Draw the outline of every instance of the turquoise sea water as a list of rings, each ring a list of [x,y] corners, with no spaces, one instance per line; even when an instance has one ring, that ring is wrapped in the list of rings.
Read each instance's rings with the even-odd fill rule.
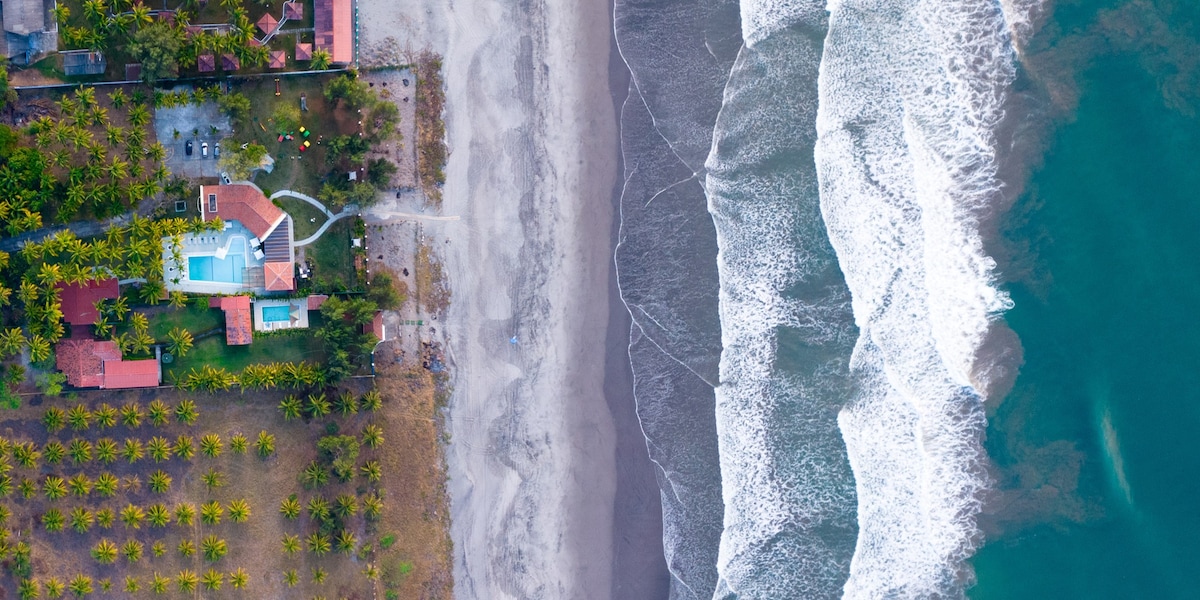
[[[1093,60],[1081,78],[1081,100],[1073,121],[1060,127],[1050,141],[1044,165],[1033,175],[1030,190],[1007,237],[1030,248],[1018,261],[1019,281],[1010,287],[1016,307],[1006,316],[1026,347],[1025,362],[1013,392],[991,418],[987,450],[1001,468],[1001,484],[1011,492],[998,506],[1000,524],[973,561],[979,582],[968,594],[976,600],[1013,598],[1194,598],[1200,595],[1200,447],[1200,321],[1195,317],[1200,310],[1200,121],[1164,98],[1164,65],[1140,52],[1115,52]]]

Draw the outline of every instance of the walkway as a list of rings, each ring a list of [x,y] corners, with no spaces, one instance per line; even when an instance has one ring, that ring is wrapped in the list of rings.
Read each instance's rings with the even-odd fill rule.
[[[273,201],[281,197],[288,197],[300,200],[308,203],[320,210],[328,217],[332,218],[335,214],[330,211],[318,200],[302,193],[289,190],[282,190],[272,194],[269,199]]]
[[[321,237],[326,230],[336,222],[348,217],[357,215],[357,209],[347,205],[346,209],[334,216],[332,216],[312,235],[304,239],[295,241],[293,244],[294,248],[308,245],[314,242]]]

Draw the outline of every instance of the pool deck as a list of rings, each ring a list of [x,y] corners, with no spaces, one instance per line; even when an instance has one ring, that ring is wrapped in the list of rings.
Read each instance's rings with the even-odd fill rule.
[[[171,257],[169,238],[163,241],[165,284],[166,290],[208,294],[235,294],[249,291],[257,294],[266,293],[262,272],[263,260],[255,258],[248,242],[255,236],[238,222],[226,222],[226,228],[220,232],[205,232],[198,235],[184,234],[181,247],[182,264],[176,264]],[[221,261],[231,253],[236,254],[239,246],[245,260],[245,266],[242,283],[229,283],[214,281],[195,281],[188,278],[188,258],[209,256]]]

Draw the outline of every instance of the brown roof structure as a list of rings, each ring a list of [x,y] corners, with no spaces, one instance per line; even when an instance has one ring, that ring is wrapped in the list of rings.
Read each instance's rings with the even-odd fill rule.
[[[319,309],[329,297],[328,295],[320,294],[314,294],[307,297],[307,307],[310,311]]]
[[[84,284],[68,284],[59,282],[56,286],[60,291],[61,310],[65,321],[72,325],[90,325],[98,319],[99,315],[95,304],[102,299],[116,299],[119,295],[119,287],[118,280],[114,278],[108,278],[99,280],[90,281]]]
[[[299,20],[303,19],[304,13],[303,6],[300,2],[292,0],[284,3],[283,8],[283,16],[289,20]]]
[[[216,185],[201,186],[200,192],[201,216],[204,221],[209,221],[218,216],[224,221],[237,221],[262,241],[281,223],[286,219],[286,213],[276,206],[255,186],[244,184]]]
[[[211,308],[219,308],[224,311],[226,324],[226,340],[228,345],[247,345],[252,342],[253,334],[251,303],[249,296],[225,296],[210,298],[209,304]]]
[[[215,71],[216,65],[215,55],[211,54],[202,54],[197,57],[197,68],[199,72],[211,72]]]
[[[267,291],[292,291],[295,287],[293,262],[266,262],[263,266]]]
[[[354,46],[351,0],[314,0],[314,14],[315,44],[317,48],[327,50],[331,57],[331,62],[339,64],[348,64],[353,61]]]
[[[268,13],[266,13],[257,21],[256,25],[264,34],[268,35],[272,33],[278,25],[278,20]]]
[[[274,50],[269,53],[269,57],[268,64],[270,69],[282,69],[286,67],[286,54],[284,50]]]
[[[56,367],[65,374],[70,385],[83,388],[97,387],[107,389],[123,389],[158,386],[160,380],[161,372],[158,360],[150,359],[127,361],[122,359],[121,351],[114,342],[87,338],[62,340],[56,347]]]
[[[240,70],[240,61],[234,54],[223,54],[221,57],[221,64],[222,70],[230,71]]]
[[[305,43],[297,42],[295,52],[295,59],[298,61],[307,61],[312,59],[312,54],[313,52],[311,43]]]
[[[373,320],[368,324],[364,324],[363,327],[364,333],[369,333],[374,335],[378,341],[385,341],[385,327],[382,311],[377,311],[374,316]]]

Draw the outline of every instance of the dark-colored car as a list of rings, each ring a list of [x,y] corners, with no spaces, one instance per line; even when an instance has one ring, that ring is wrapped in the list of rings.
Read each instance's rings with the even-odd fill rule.
[[[185,144],[185,156],[193,156],[193,143],[190,139]]]

